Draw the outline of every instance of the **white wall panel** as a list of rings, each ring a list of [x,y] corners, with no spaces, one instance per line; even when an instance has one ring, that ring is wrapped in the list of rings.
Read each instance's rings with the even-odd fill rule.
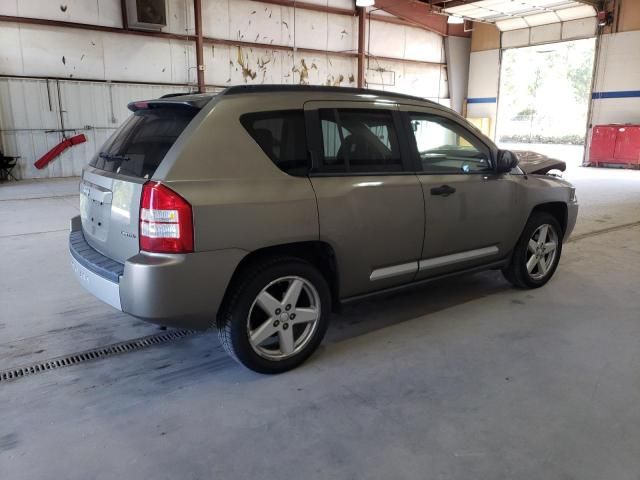
[[[467,97],[469,78],[469,69],[470,59],[471,39],[462,37],[450,36],[445,39],[445,48],[447,60],[447,67],[449,94],[451,102],[452,108],[459,113],[463,113],[463,108],[464,102]]]
[[[303,48],[308,48],[320,50],[327,50],[328,26],[328,15],[324,13],[300,9],[296,9],[295,14],[295,22],[293,26],[295,30],[295,46]]]
[[[62,2],[49,0],[16,0],[17,11],[14,15],[25,17],[38,18],[99,25],[118,27],[122,27],[120,3],[118,0],[66,0]],[[3,0],[0,3],[8,2],[11,0]]]
[[[203,35],[209,37],[231,39],[229,18],[230,12],[229,0],[202,0]],[[272,10],[277,10],[279,16],[280,7],[272,7]]]
[[[130,36],[118,34],[105,33],[103,45],[104,53],[104,74],[103,78],[124,81],[136,81],[174,83],[184,83],[186,79],[187,66],[185,62],[184,52],[177,51],[175,56],[172,55],[172,43],[182,47],[182,42],[160,38],[144,37],[144,41],[133,41]]]
[[[0,2],[0,15],[18,16],[18,0],[4,0]]]
[[[220,45],[216,45],[205,49],[205,77],[206,83],[224,86],[237,84],[288,83],[323,85],[334,85],[355,86],[356,64],[355,58],[348,58],[327,54],[315,54],[277,50]]]
[[[191,84],[196,85],[197,79],[195,48],[194,44],[187,42],[183,42],[175,40],[170,40],[171,55],[172,77],[171,83],[182,84]]]
[[[231,48],[226,45],[204,45],[203,58],[205,66],[204,74],[205,76],[205,83],[219,85],[229,85],[231,81],[231,64],[237,57],[237,50],[235,53],[234,60],[231,60]]]
[[[280,20],[280,7],[276,6],[271,6],[267,7],[263,4],[246,0],[227,0],[223,4],[228,1],[228,13],[226,16],[223,9],[219,12],[228,19],[228,32],[227,36],[222,36],[225,32],[214,32],[214,37],[268,44],[273,43],[278,44],[282,44]],[[203,23],[208,23],[210,17],[203,18]],[[218,25],[222,22],[218,20],[214,23]],[[202,31],[207,31],[204,27]]]
[[[631,31],[622,33],[602,35],[600,54],[598,63],[599,67],[594,90],[598,92],[609,91],[640,90],[640,31]]]
[[[6,75],[16,75],[58,77],[106,80],[168,83],[182,83],[193,82],[195,78],[195,54],[191,43],[177,40],[81,30],[33,25],[19,25],[8,23],[0,23],[0,73]]]
[[[328,62],[327,55],[321,54],[316,55],[312,54],[304,54],[294,53],[293,82],[295,84],[299,84],[318,85],[325,84],[328,73]]]
[[[329,15],[328,21],[327,50],[331,51],[348,52],[357,52],[357,18],[343,15]]]
[[[594,91],[605,94],[613,92],[640,92],[640,35],[640,31],[602,35],[600,53]],[[624,98],[604,98],[592,100],[592,121],[593,125],[611,123],[640,123],[640,97],[628,97]]]
[[[370,36],[367,32],[367,49],[372,55],[428,62],[444,62],[444,56],[443,37],[435,33],[412,27],[377,21],[372,21]]]
[[[114,131],[130,114],[126,106],[131,101],[157,97],[170,92],[187,91],[184,87],[120,84],[111,84],[102,82],[50,81],[42,80],[29,79],[1,78],[0,83],[0,103],[3,107],[0,112],[0,127],[3,150],[9,154],[22,156],[15,171],[17,178],[38,178],[79,175],[83,167]],[[71,147],[42,170],[38,170],[33,166],[34,162],[63,139],[62,132],[56,131],[61,128],[58,99],[58,85],[63,111],[64,128],[76,130],[65,132],[67,136],[84,133],[88,142]]]
[[[470,57],[470,61],[468,95],[469,102],[467,106],[467,117],[472,118],[489,118],[491,123],[491,130],[490,135],[493,139],[495,135],[495,128],[497,116],[497,101],[499,85],[500,57],[500,49],[477,52],[471,52]],[[483,103],[472,103],[479,101]]]
[[[369,53],[375,56],[391,57],[396,58],[404,58],[405,50],[405,26],[384,22],[370,21],[371,31],[367,33],[368,40],[367,45]]]
[[[593,104],[592,119],[592,125],[597,125],[615,123],[629,123],[640,124],[640,98],[613,98],[609,99],[594,100]]]
[[[20,40],[24,66],[22,74],[32,76],[75,77],[97,79],[103,79],[105,74],[103,59],[103,33],[74,29],[65,29],[34,25],[20,25]],[[0,49],[4,50],[6,46],[0,45]]]
[[[404,76],[401,78],[397,89],[391,89],[392,91],[434,99],[448,98],[449,94],[447,86],[446,68],[440,66],[428,65],[422,65],[415,63],[404,63]]]
[[[122,27],[121,5],[119,0],[67,0],[60,2],[49,0],[1,0],[0,5],[0,14],[89,24],[116,27]],[[193,0],[166,0],[167,8],[167,26],[162,31],[179,34],[194,33]]]
[[[371,60],[369,67],[366,72],[366,79],[370,88],[393,92],[402,93],[433,99],[444,98],[448,97],[446,69],[442,66],[427,64],[422,65],[417,63],[399,61]]]
[[[166,0],[167,8],[167,27],[163,28],[161,31],[178,34],[194,34],[195,32],[193,1],[191,0]]]
[[[352,58],[328,55],[327,62],[328,71],[325,85],[334,86],[356,87],[357,66],[357,62],[355,58]]]
[[[10,75],[24,75],[24,70],[23,59],[20,42],[20,28],[17,24],[0,22],[0,68],[2,73]]]
[[[281,83],[283,66],[281,62],[281,51],[252,48],[228,47],[230,52],[230,59],[229,66],[230,70],[229,81],[226,85],[232,84],[253,83]]]
[[[499,84],[499,73],[500,51],[496,49],[478,52],[471,52],[470,57],[469,84],[468,91],[469,98],[493,98],[497,97]]]
[[[438,34],[423,29],[405,26],[405,51],[404,58],[408,60],[413,60],[429,62],[444,62],[445,60],[443,41],[443,37]]]

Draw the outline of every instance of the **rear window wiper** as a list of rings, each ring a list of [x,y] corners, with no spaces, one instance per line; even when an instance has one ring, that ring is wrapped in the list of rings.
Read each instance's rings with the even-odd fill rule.
[[[106,152],[101,152],[97,155],[101,158],[111,161],[129,161],[130,159],[128,156],[124,155],[115,154],[111,154]]]

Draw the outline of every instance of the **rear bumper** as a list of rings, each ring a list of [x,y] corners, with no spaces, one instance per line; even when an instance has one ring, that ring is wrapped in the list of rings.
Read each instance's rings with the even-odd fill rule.
[[[119,287],[119,281],[124,269],[123,265],[104,256],[91,247],[84,238],[81,228],[80,216],[71,219],[71,230],[69,238],[69,247],[72,268],[79,282],[82,286],[99,299],[117,309],[122,310]]]
[[[99,299],[117,309],[122,310],[120,298],[119,284],[96,273],[87,267],[85,263],[78,260],[73,253],[71,255],[71,265],[76,277],[83,287]]]
[[[237,266],[246,252],[234,249],[176,255],[141,253],[130,258],[122,265],[102,255],[85,242],[80,224],[75,217],[72,221],[69,246],[72,260],[72,267],[80,283],[97,298],[119,310],[146,321],[181,328],[204,329],[210,327],[214,322],[228,284]]]

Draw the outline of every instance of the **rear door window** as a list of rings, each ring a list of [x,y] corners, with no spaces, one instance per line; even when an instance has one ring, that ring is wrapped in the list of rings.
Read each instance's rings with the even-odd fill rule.
[[[107,142],[90,163],[93,167],[107,171],[135,177],[146,178],[152,177],[154,173],[168,151],[197,113],[196,109],[168,108],[151,108],[136,111]]]
[[[284,111],[261,112],[246,114],[241,117],[241,123],[264,152],[278,168],[291,175],[298,176],[307,176],[309,169],[309,154],[307,146],[304,114],[302,110],[288,110]]]
[[[402,157],[392,112],[383,110],[349,109],[320,109],[319,114],[322,137],[323,156],[321,160],[320,170],[326,172],[366,173],[389,172],[403,171]]]

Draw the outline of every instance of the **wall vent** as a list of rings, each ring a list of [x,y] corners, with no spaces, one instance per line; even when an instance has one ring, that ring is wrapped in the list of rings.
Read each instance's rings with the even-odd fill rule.
[[[167,26],[167,15],[166,0],[126,0],[128,27],[134,29],[158,31]]]

